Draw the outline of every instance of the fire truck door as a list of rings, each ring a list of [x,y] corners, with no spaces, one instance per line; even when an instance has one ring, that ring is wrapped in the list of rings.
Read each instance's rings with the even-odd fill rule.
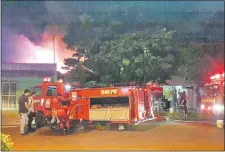
[[[46,93],[45,103],[44,101],[44,103],[46,108],[50,108],[51,104],[50,106],[51,102],[57,102],[57,100],[55,100],[57,97],[57,87],[55,86],[48,86]]]
[[[144,90],[137,90],[137,95],[138,109],[138,116],[140,120],[144,119],[146,114],[145,108],[144,97]]]
[[[44,100],[43,97],[44,93],[43,95],[43,88],[42,88],[38,86],[31,89],[33,90],[31,91],[36,92],[36,96],[34,96],[34,105],[37,105],[33,107],[36,108],[36,106],[42,106]]]

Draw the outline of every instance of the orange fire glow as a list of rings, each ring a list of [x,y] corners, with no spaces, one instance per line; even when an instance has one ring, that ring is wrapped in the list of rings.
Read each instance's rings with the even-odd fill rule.
[[[55,61],[57,65],[57,71],[59,71],[62,73],[68,72],[60,67],[64,67],[64,63],[63,62],[65,58],[72,57],[73,51],[66,49],[66,44],[60,39],[64,37],[64,32],[59,30],[56,26],[48,26],[44,33],[43,33],[41,38],[41,42],[37,45],[32,42],[26,37],[22,35],[13,35],[10,37],[12,41],[11,45],[13,45],[13,62],[17,62],[19,63],[23,62],[28,63],[54,63],[54,58],[53,39],[53,35],[55,35],[54,41],[55,47]]]

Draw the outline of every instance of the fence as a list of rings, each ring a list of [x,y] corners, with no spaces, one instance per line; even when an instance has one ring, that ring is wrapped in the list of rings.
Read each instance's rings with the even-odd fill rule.
[[[16,99],[17,99],[16,96],[16,82],[2,82],[2,93],[1,91],[2,100],[1,105],[2,103],[2,109],[13,109],[17,108]]]

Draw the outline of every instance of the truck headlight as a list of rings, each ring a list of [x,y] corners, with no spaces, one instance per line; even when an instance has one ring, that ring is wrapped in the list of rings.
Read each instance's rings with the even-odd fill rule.
[[[213,110],[218,111],[219,112],[224,110],[224,106],[222,105],[215,104],[217,105],[213,105]]]
[[[202,110],[205,108],[205,105],[203,104],[200,106]]]

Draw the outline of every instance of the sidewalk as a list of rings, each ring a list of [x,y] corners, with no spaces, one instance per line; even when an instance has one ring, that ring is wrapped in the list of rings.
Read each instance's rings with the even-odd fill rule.
[[[186,118],[182,116],[181,117],[179,112],[170,113],[168,112],[162,112],[157,114],[161,117],[164,117],[165,120],[168,120],[176,122],[181,122],[192,123],[207,124],[211,124],[215,125],[217,120],[222,120],[225,118],[219,118],[213,117],[209,115],[205,115],[201,113],[197,112],[189,112],[189,116]]]
[[[1,126],[10,126],[19,125],[20,123],[20,117],[18,111],[7,111],[3,110],[3,112],[1,109]]]
[[[194,123],[205,124],[209,124],[216,125],[216,122],[212,121],[206,121],[208,120],[202,121],[197,121],[183,120],[176,120],[170,119],[170,121],[179,122],[190,123]]]

